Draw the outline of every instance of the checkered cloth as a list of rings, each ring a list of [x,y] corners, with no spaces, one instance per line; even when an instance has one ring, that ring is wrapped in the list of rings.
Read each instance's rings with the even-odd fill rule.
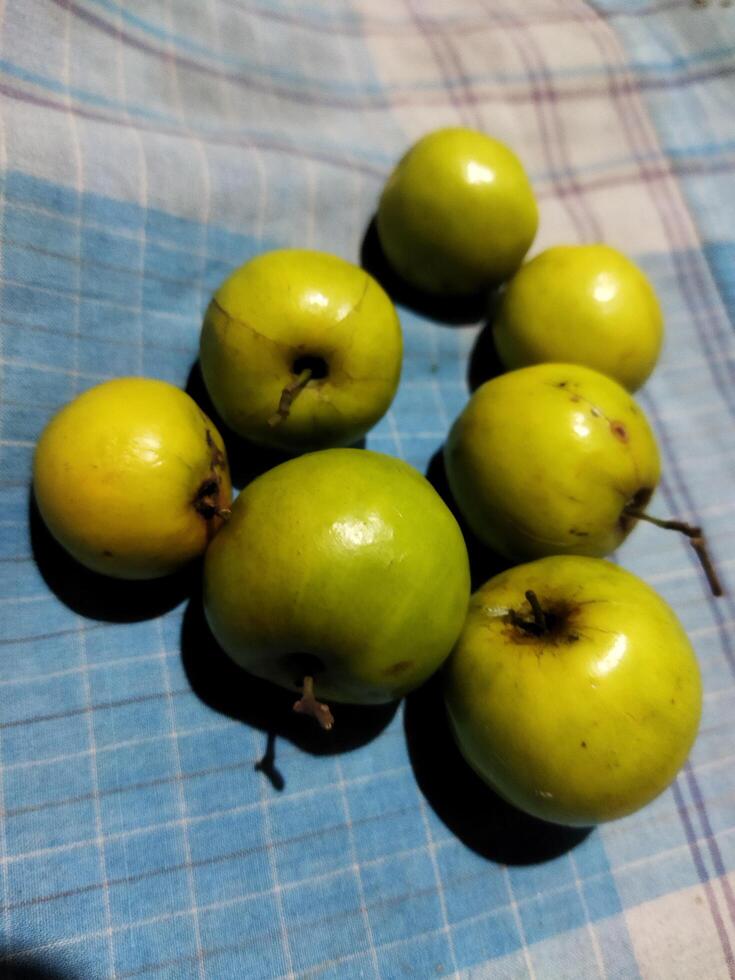
[[[735,7],[682,0],[8,0],[0,6],[0,237],[1,390],[0,423],[0,976],[85,978],[138,977],[217,980],[265,977],[719,978],[735,976],[735,657],[734,621],[735,316]],[[660,438],[665,476],[654,510],[705,523],[728,595],[714,601],[687,542],[648,527],[639,527],[618,556],[673,603],[697,648],[706,685],[702,729],[690,760],[671,790],[638,814],[583,836],[545,831],[500,807],[461,766],[450,745],[432,687],[391,712],[349,721],[332,753],[278,714],[283,705],[229,666],[208,644],[190,577],[142,589],[101,583],[65,560],[28,507],[33,444],[52,412],[87,386],[120,374],[146,374],[184,385],[196,356],[200,319],[211,291],[231,268],[270,246],[305,245],[356,259],[383,180],[402,151],[420,134],[446,124],[478,127],[510,143],[524,160],[540,200],[541,227],[534,251],[558,242],[605,240],[634,256],[653,278],[666,311],[667,339],[663,359],[641,398]],[[445,325],[401,307],[407,358],[395,406],[367,439],[369,447],[401,456],[425,472],[467,396],[467,366],[479,325]],[[284,786],[253,767],[265,750],[270,717],[277,717],[276,762]]]

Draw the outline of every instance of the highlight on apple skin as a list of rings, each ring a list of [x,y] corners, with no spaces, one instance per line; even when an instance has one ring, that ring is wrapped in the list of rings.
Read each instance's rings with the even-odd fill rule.
[[[415,469],[400,459],[368,450],[332,449],[299,456],[271,469],[248,485],[234,503],[230,521],[207,550],[204,580],[204,608],[212,632],[225,651],[246,670],[291,691],[305,691],[304,679],[311,677],[317,696],[336,701],[360,704],[388,703],[421,684],[447,657],[463,625],[470,595],[469,563],[465,543],[456,520],[429,482]]]
[[[376,280],[359,267],[328,253],[298,249],[283,249],[260,254],[233,272],[216,291],[205,314],[200,341],[200,364],[205,385],[217,411],[231,430],[252,442],[293,453],[353,445],[387,412],[398,386],[402,364],[402,336],[400,322],[393,303]]]
[[[139,580],[158,578],[175,571],[202,554],[229,514],[231,483],[224,442],[213,423],[184,391],[163,381],[138,377],[112,379],[86,390],[66,405],[46,424],[35,449],[33,481],[34,494],[41,516],[55,539],[78,561],[91,570],[117,578]]]
[[[503,365],[510,370],[542,362],[579,363],[607,374],[632,392],[641,387],[656,366],[663,340],[663,313],[653,286],[642,270],[618,250],[603,244],[557,245],[544,251],[523,265],[507,285],[493,324],[494,343]]]
[[[688,756],[696,736],[702,708],[702,687],[697,659],[684,630],[671,608],[654,590],[633,574],[605,560],[578,556],[553,556],[507,570],[486,583],[473,595],[465,627],[444,670],[443,679],[451,730],[466,761],[503,799],[538,818],[561,824],[585,826],[625,816],[645,806],[669,786]]]
[[[381,246],[390,265],[409,285],[429,293],[441,295],[465,295],[492,288],[515,273],[532,243],[538,227],[538,210],[532,187],[521,162],[509,146],[481,132],[460,127],[437,129],[418,140],[401,158],[386,182],[377,209],[377,230]]]
[[[656,439],[642,409],[621,385],[598,372],[580,365],[547,363],[519,369],[490,380],[477,389],[453,425],[443,449],[449,485],[459,509],[474,534],[494,552],[520,562],[553,554],[578,554],[599,557],[612,553],[630,532],[660,481],[660,463]]]

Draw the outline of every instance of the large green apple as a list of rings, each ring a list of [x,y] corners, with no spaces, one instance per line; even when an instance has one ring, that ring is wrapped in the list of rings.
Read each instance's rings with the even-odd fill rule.
[[[509,283],[494,324],[494,338],[497,351],[506,367],[512,369],[546,361],[584,364],[612,377],[631,391],[637,390],[652,372],[660,351],[663,333],[663,317],[655,291],[644,273],[622,253],[605,244],[557,246],[544,251],[522,267]]]
[[[444,671],[445,693],[451,727],[465,759],[503,798],[530,814],[556,823],[583,826],[624,816],[647,804],[669,785],[684,762],[695,739],[701,712],[701,681],[696,658],[681,624],[665,601],[636,576],[604,560],[573,556],[555,556],[512,568],[487,582],[472,598],[466,625]]]
[[[268,471],[246,487],[234,503],[231,517],[206,554],[204,585],[205,612],[212,631],[224,650],[247,671],[291,690],[300,690],[306,677],[313,677],[318,695],[345,703],[385,703],[420,685],[447,657],[462,627],[469,599],[469,564],[464,541],[454,517],[425,478],[403,461],[367,450],[333,449],[300,456]]]
[[[579,365],[540,364],[504,374],[485,383],[475,392],[449,433],[444,452],[448,483],[461,512],[477,537],[497,553],[518,561],[561,553],[601,556],[611,553],[623,540],[637,521],[628,511],[641,511],[652,495],[661,474],[656,440],[643,412],[623,386],[596,371]]]
[[[396,309],[380,285],[362,269],[338,257],[315,251],[288,249],[263,253],[236,270],[217,290],[206,313],[201,334],[200,359],[203,378],[215,408],[234,431],[252,442],[294,452],[349,445],[359,440],[387,411],[399,383],[402,355],[402,336]]]
[[[533,241],[538,225],[538,212],[531,185],[520,161],[509,147],[484,133],[464,128],[448,128],[429,133],[412,146],[395,167],[383,190],[377,213],[377,231],[385,256],[399,275],[416,288],[435,294],[469,294],[501,283],[515,272]]]

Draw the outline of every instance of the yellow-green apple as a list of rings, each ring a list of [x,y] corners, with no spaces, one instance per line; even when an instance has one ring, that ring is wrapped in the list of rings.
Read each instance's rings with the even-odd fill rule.
[[[442,675],[451,728],[466,762],[504,799],[532,815],[559,824],[584,826],[621,817],[646,805],[672,782],[692,747],[700,720],[702,696],[698,662],[683,627],[668,604],[640,578],[605,560],[578,556],[553,556],[513,568],[490,580],[473,595],[465,627]]]
[[[455,519],[428,481],[404,461],[368,450],[332,449],[299,456],[264,473],[244,489],[233,505],[231,518],[206,553],[203,603],[212,632],[226,652],[247,671],[288,689],[300,691],[306,678],[312,678],[320,695],[336,701],[363,704],[389,702],[422,683],[447,657],[462,627],[469,598],[469,565],[464,540]]]
[[[506,368],[513,369],[542,362],[563,362],[587,365],[617,380],[630,391],[635,391],[645,382],[657,362],[663,338],[663,316],[654,288],[643,272],[621,252],[606,244],[555,246],[543,252],[521,267],[507,286],[494,323],[494,339],[497,350]]]
[[[422,291],[439,294],[470,294],[496,285],[515,273],[534,239],[538,223],[537,206],[528,177],[519,159],[507,145],[483,133],[465,128],[446,128],[429,133],[412,146],[398,163],[384,187],[377,212],[377,232],[387,260],[404,280]]]
[[[185,392],[163,381],[135,377],[110,380],[85,391],[64,407],[47,424],[36,446],[33,481],[36,504],[51,534],[75,559],[91,570],[124,579],[149,579],[171,573],[202,553],[228,513],[232,487],[222,438],[213,424]]]
[[[356,443],[386,412],[398,387],[402,358],[402,336],[396,308],[377,281],[360,268],[336,256],[316,251],[284,248],[259,255],[235,271],[216,291],[205,315],[200,342],[200,366],[209,395],[224,421],[237,433],[251,441],[294,453]]]
[[[656,488],[661,471],[655,437],[641,408],[621,385],[600,373],[580,365],[541,364],[500,375],[478,388],[452,427],[443,451],[450,489],[465,520],[479,539],[497,553],[517,561],[561,553],[601,556],[611,553],[625,538]]]

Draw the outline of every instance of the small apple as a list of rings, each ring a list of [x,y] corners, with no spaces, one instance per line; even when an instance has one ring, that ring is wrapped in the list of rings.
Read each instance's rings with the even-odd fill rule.
[[[445,694],[451,728],[467,762],[500,796],[527,813],[558,824],[586,826],[628,815],[650,802],[670,784],[691,750],[700,720],[702,696],[699,666],[683,627],[665,601],[638,577],[605,560],[576,556],[554,556],[512,568],[489,581],[473,595],[466,624],[444,671]]]
[[[515,273],[535,237],[538,224],[538,210],[531,186],[520,161],[509,147],[484,133],[464,128],[446,128],[427,134],[409,149],[389,176],[380,200],[377,215],[377,231],[385,256],[398,274],[415,288],[437,294],[470,294],[496,285]]]
[[[650,375],[658,358],[663,338],[663,316],[654,288],[641,270],[622,253],[605,244],[555,246],[541,253],[522,267],[508,284],[494,324],[494,343],[506,368],[512,369],[546,361],[584,364],[610,376],[631,391],[637,390]]]
[[[293,691],[304,689],[305,699],[314,705],[312,684],[322,696],[336,701],[364,704],[389,702],[416,687],[438,668],[449,653],[462,627],[469,598],[469,564],[464,541],[455,519],[426,479],[404,461],[368,450],[331,449],[294,458],[261,475],[244,489],[233,505],[231,520],[211,544],[205,560],[204,607],[211,630],[223,649],[247,671]]]
[[[201,334],[200,357],[203,378],[215,408],[234,431],[253,442],[292,452],[349,445],[359,440],[388,410],[399,383],[402,357],[402,336],[396,309],[380,285],[362,269],[333,255],[308,250],[288,249],[263,253],[239,268],[218,288],[207,310]]]
[[[655,438],[642,410],[623,387],[604,375],[580,365],[540,364],[504,374],[485,383],[475,392],[450,431],[444,450],[447,480],[460,511],[477,537],[494,551],[515,561],[562,553],[601,556],[611,553],[627,536],[656,488],[661,471]]]
[[[185,392],[163,381],[132,377],[107,381],[84,392],[60,410],[45,427],[35,451],[33,485],[38,508],[53,537],[77,560],[91,570],[122,579],[152,579],[172,572],[202,553],[227,516],[232,487],[222,438],[213,424]]]

